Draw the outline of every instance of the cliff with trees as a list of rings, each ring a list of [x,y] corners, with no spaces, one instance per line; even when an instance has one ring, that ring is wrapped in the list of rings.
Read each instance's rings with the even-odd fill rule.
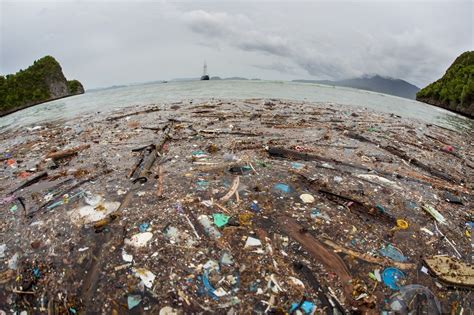
[[[447,70],[443,77],[417,92],[416,100],[441,107],[470,117],[474,117],[474,51],[468,51],[460,55]]]
[[[81,83],[76,80],[67,81],[62,71],[60,64],[51,56],[47,56],[35,61],[31,66],[24,70],[21,70],[15,74],[0,75],[0,117],[18,110],[34,105],[56,99],[84,93],[84,89]]]

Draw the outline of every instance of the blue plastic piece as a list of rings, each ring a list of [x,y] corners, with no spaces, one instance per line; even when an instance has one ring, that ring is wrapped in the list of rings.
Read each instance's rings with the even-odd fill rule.
[[[251,209],[254,213],[260,213],[261,211],[257,203],[253,202],[252,203],[250,207]]]
[[[40,269],[37,267],[36,266],[33,270],[33,275],[37,278],[39,278],[41,275]]]
[[[304,301],[299,308],[301,310],[306,314],[311,314],[316,307],[314,303],[308,301]],[[292,303],[289,313],[291,313],[297,310],[299,303]]]
[[[147,231],[150,225],[148,222],[146,222],[141,224],[140,223],[139,229],[141,233],[142,231],[142,233]]]
[[[398,284],[398,282],[403,278],[405,278],[405,274],[403,272],[396,268],[392,267],[388,267],[383,271],[382,275],[382,279],[385,285],[389,287],[390,289],[394,290],[398,290],[401,288]]]
[[[286,193],[290,193],[292,191],[291,187],[287,185],[282,183],[277,183],[279,184],[274,185],[274,189],[281,192]]]
[[[206,293],[215,300],[217,300],[220,298],[214,294],[215,288],[213,288],[209,281],[209,276],[208,278],[209,273],[208,270],[205,270],[203,275],[202,276],[202,280],[204,288],[204,292]]]
[[[203,191],[207,190],[208,186],[209,186],[209,182],[205,180],[198,180],[197,183],[197,187],[198,185],[197,190],[199,191]]]
[[[141,296],[139,295],[129,295],[127,298],[128,309],[130,310],[137,306],[141,301]]]
[[[291,165],[292,168],[295,169],[299,170],[300,169],[304,168],[305,165],[301,163],[296,162],[292,162]]]

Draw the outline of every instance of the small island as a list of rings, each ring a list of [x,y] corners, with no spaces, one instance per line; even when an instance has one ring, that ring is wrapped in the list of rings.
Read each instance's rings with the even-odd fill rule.
[[[15,74],[0,75],[0,117],[4,116],[19,110],[35,105],[49,101],[70,96],[84,93],[84,89],[81,83],[76,80],[72,80],[68,81],[63,74],[60,64],[51,56],[47,56],[35,61],[31,66],[24,70],[21,70]]]
[[[474,117],[474,51],[468,51],[460,55],[447,70],[443,77],[420,90],[415,98],[419,101],[444,108],[461,114],[470,117]]]

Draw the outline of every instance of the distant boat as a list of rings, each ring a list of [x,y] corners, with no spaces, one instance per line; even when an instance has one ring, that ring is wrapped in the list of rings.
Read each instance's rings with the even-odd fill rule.
[[[203,73],[202,77],[201,75],[201,80],[208,80],[210,79],[208,74],[207,73],[207,66],[206,62],[204,62]]]

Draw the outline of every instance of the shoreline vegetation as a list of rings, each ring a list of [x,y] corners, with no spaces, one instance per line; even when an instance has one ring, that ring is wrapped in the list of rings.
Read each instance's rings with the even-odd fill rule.
[[[474,51],[468,51],[460,55],[447,70],[443,77],[427,86],[419,91],[416,96],[417,100],[425,103],[443,108],[474,119]]]
[[[469,310],[474,279],[470,259],[474,198],[472,137],[466,132],[449,130],[417,120],[351,106],[273,99],[211,100],[182,101],[125,108],[104,116],[91,114],[64,121],[50,122],[0,133],[0,154],[3,170],[0,185],[0,258],[4,263],[0,273],[0,309],[61,314],[146,312],[152,314],[239,313],[288,313],[304,305],[304,313],[376,314],[399,311],[402,304],[407,313],[445,314],[456,308]]]
[[[45,56],[35,62],[25,70],[21,70],[14,74],[0,75],[0,117],[7,115],[20,110],[46,102],[66,97],[84,93],[84,89],[81,83],[77,80],[66,80],[59,63],[51,56]]]

